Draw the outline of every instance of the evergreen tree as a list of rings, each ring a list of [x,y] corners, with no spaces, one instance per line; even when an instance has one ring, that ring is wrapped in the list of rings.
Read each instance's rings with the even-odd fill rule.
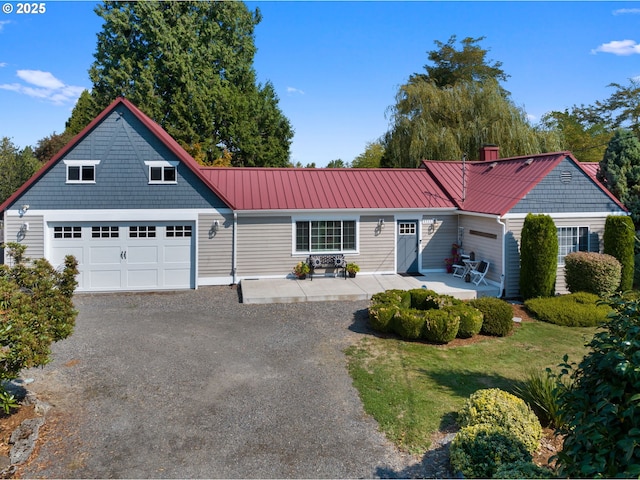
[[[559,247],[556,227],[551,216],[531,213],[526,216],[521,233],[520,258],[520,294],[525,300],[538,297],[549,297],[554,295],[557,270],[557,259]]]
[[[21,151],[15,146],[9,138],[3,137],[0,141],[0,173],[0,203],[4,201],[36,172],[40,166],[40,164],[34,155],[31,148],[27,147]]]
[[[622,267],[621,280],[619,288],[623,291],[631,290],[633,286],[634,274],[634,261],[635,231],[633,222],[631,218],[626,216],[608,216],[605,223],[605,228],[603,238],[604,247],[603,253],[611,255],[619,261]]]
[[[608,145],[603,158],[600,163],[599,178],[614,195],[630,210],[632,218],[637,227],[640,223],[640,141],[631,131],[621,129],[616,131]]]
[[[84,90],[78,99],[72,111],[71,117],[67,121],[65,124],[65,134],[71,138],[81,132],[100,112],[97,110],[92,97],[88,90]]]
[[[250,12],[242,2],[183,1],[179,2],[127,1],[123,2],[106,2],[95,10],[104,19],[103,30],[99,32],[95,60],[89,72],[93,85],[92,95],[98,111],[103,109],[118,96],[124,95],[182,144],[203,151],[208,164],[221,157],[225,148],[231,154],[233,166],[286,166],[289,161],[289,149],[293,133],[289,122],[279,109],[277,97],[271,83],[257,84],[255,72],[252,65],[255,52],[254,29],[261,19],[259,11]]]

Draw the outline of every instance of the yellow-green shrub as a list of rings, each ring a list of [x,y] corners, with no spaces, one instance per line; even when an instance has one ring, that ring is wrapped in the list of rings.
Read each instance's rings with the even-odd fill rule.
[[[460,317],[459,330],[458,328],[457,338],[470,338],[479,333],[482,327],[483,321],[483,315],[481,311],[467,304],[461,303],[462,304],[444,307],[444,310]]]
[[[414,309],[404,308],[398,310],[393,317],[392,322],[392,330],[403,339],[415,340],[421,338],[426,319],[426,311]]]
[[[460,322],[460,317],[456,313],[445,310],[435,309],[425,311],[426,320],[424,324],[423,333],[423,338],[430,342],[441,344],[448,343],[456,338]]]
[[[458,413],[458,423],[462,426],[466,426],[482,424],[489,424],[502,427],[519,439],[526,447],[529,452],[533,453],[537,450],[542,433],[542,428],[536,415],[523,400],[507,392],[495,388],[479,390],[472,394]]]
[[[392,331],[392,319],[395,313],[399,311],[399,306],[392,304],[378,303],[369,307],[368,311],[370,324],[373,329],[379,332],[386,333]]]

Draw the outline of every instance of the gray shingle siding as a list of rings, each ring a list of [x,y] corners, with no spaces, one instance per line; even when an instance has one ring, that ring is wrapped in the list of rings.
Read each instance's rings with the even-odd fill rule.
[[[607,211],[613,213],[622,211],[615,202],[599,189],[593,181],[581,170],[569,160],[565,159],[543,179],[519,202],[508,213],[575,213]],[[566,181],[570,175],[570,181]]]
[[[126,108],[120,105],[90,132],[55,165],[17,200],[29,204],[32,209],[113,209],[132,208],[136,209],[205,208],[226,208],[225,204],[184,164],[180,163],[177,169],[177,184],[148,185],[148,168],[144,162],[158,160],[178,161],[177,157],[168,149]],[[66,169],[65,160],[101,160],[96,169],[96,184],[66,184]]]

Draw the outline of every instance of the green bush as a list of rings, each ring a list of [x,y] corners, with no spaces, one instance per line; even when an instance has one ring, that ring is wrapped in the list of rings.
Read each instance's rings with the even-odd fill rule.
[[[45,365],[49,360],[51,344],[67,337],[72,333],[77,313],[74,308],[71,296],[76,287],[77,261],[71,256],[66,256],[64,270],[56,271],[46,259],[38,259],[26,263],[29,259],[24,257],[25,245],[10,243],[7,247],[7,253],[14,258],[14,267],[3,266],[0,270],[0,380],[8,380],[16,378],[22,369]]]
[[[456,314],[446,310],[433,309],[425,311],[426,320],[424,324],[423,333],[423,338],[432,343],[445,344],[455,339],[459,328],[460,321],[460,317]]]
[[[471,395],[458,413],[458,422],[462,427],[481,424],[488,424],[503,428],[519,440],[532,455],[537,450],[542,434],[542,428],[538,419],[529,406],[521,399],[509,393],[496,388],[479,390]]]
[[[493,297],[483,297],[468,301],[471,306],[479,310],[483,315],[483,321],[481,329],[482,334],[495,336],[505,336],[512,332],[513,328],[513,310],[510,304],[500,299]]]
[[[481,329],[483,321],[483,316],[482,312],[468,304],[461,303],[460,305],[455,305],[444,307],[444,310],[460,317],[459,327],[457,335],[458,338],[470,338],[479,333]]]
[[[590,351],[578,365],[568,363],[566,355],[562,367],[563,371],[561,377],[568,376],[573,383],[561,396],[561,413],[566,424],[558,432],[565,435],[564,446],[558,457],[561,474],[572,478],[581,477],[628,478],[640,476],[640,412],[638,404],[640,397],[640,302],[615,298],[610,301],[615,313],[589,343]]]
[[[393,317],[392,322],[393,331],[403,339],[414,340],[421,338],[426,319],[426,311],[406,308],[400,308]]]
[[[408,291],[411,297],[411,308],[422,310],[436,309],[439,308],[439,303],[438,299],[439,295],[433,290],[424,289],[420,288],[421,289],[413,289]]]
[[[463,474],[465,478],[493,478],[499,467],[519,461],[531,461],[532,457],[524,444],[506,429],[497,425],[485,424],[479,424],[464,427],[457,433],[450,446],[450,462],[454,472]]]
[[[526,217],[522,228],[520,246],[520,293],[525,300],[531,298],[552,296],[555,292],[555,284],[557,272],[558,240],[556,227],[551,217],[543,214],[533,214],[529,213]]]
[[[512,463],[504,463],[497,468],[494,474],[493,478],[500,479],[536,479],[555,478],[554,473],[548,468],[539,466],[530,461],[524,461],[520,460]]]
[[[563,424],[562,416],[560,414],[560,399],[563,392],[569,387],[548,369],[544,371],[538,370],[529,370],[526,378],[521,386],[515,388],[515,393],[529,405],[544,425],[554,428],[560,428]]]
[[[573,327],[596,326],[606,321],[611,309],[608,305],[604,304],[598,305],[599,297],[594,294],[583,292],[578,292],[570,294],[555,297],[531,299],[525,302],[525,307],[539,320],[558,325]]]
[[[591,252],[573,252],[565,256],[565,278],[567,289],[571,292],[587,292],[595,294],[601,297],[608,297],[615,293],[619,288],[621,276],[621,266],[620,262],[610,255]]]
[[[379,303],[371,306],[368,309],[370,326],[375,330],[382,333],[387,333],[392,331],[392,318],[399,310],[399,306],[391,304]]]
[[[604,253],[614,257],[621,263],[621,275],[620,284],[615,287],[623,291],[629,290],[633,288],[634,266],[635,260],[634,256],[635,246],[635,228],[632,218],[628,216],[617,216],[609,215],[606,220],[603,237]]]
[[[401,308],[411,308],[411,295],[408,291],[396,289],[391,289],[383,292],[380,292],[372,295],[371,300],[371,304],[383,303],[386,304],[392,304],[396,305]]]

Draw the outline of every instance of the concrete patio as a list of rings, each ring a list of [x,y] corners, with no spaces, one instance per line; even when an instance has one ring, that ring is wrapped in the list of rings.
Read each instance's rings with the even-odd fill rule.
[[[499,287],[491,284],[487,285],[482,284],[477,286],[472,283],[466,283],[463,279],[444,273],[430,273],[423,276],[403,276],[394,274],[380,275],[371,275],[361,274],[354,278],[342,278],[319,276],[314,277],[313,282],[309,278],[301,280],[291,278],[281,279],[245,279],[240,282],[243,303],[250,304],[307,302],[318,301],[369,300],[373,294],[390,289],[398,289],[407,290],[417,288],[424,288],[433,290],[440,294],[450,295],[460,299],[469,299],[487,296],[500,296]]]

